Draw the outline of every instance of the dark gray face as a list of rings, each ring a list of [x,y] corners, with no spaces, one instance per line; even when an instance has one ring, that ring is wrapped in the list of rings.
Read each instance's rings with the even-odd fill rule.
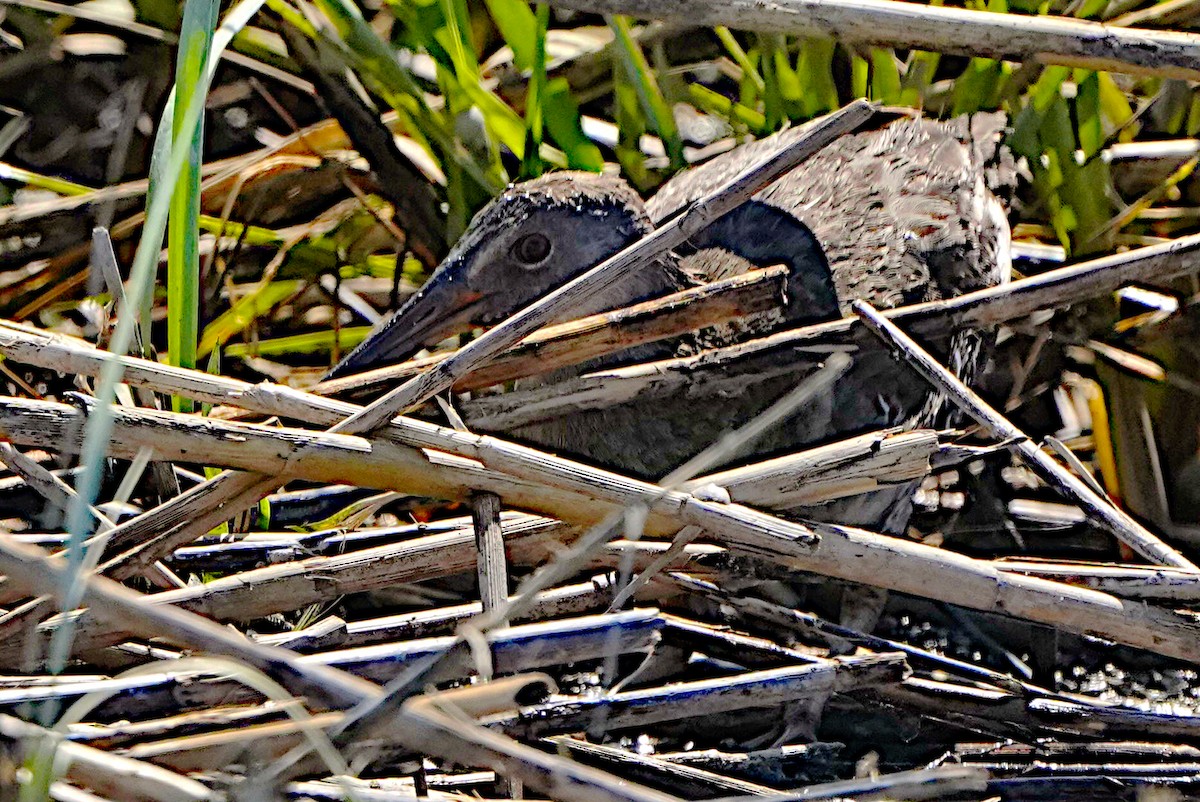
[[[641,211],[604,199],[581,197],[576,203],[557,203],[525,212],[526,201],[505,198],[500,202],[511,204],[516,215],[506,216],[503,227],[467,243],[461,258],[467,290],[481,296],[477,321],[485,323],[498,322],[616,253],[649,229],[634,215]]]
[[[612,255],[650,229],[640,198],[622,180],[589,174],[564,172],[512,186],[476,215],[470,227],[423,288],[330,372],[329,379],[406,359],[423,348],[471,327],[498,322]],[[598,300],[585,313],[633,300],[615,296]]]

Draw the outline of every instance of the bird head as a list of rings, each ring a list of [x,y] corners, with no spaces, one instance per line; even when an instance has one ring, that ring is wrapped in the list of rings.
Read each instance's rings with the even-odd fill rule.
[[[423,288],[331,371],[329,379],[404,360],[454,334],[502,320],[614,254],[652,228],[640,197],[628,184],[617,178],[584,173],[560,172],[510,186],[476,215],[469,227]],[[586,309],[574,310],[576,314],[587,314],[636,300],[639,288],[627,286],[594,299]]]

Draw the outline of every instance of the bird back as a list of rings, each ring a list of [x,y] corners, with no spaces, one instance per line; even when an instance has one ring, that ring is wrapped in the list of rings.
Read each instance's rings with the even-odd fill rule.
[[[1015,184],[1018,170],[1010,153],[1000,144],[1006,117],[997,113],[983,113],[944,121],[904,117],[878,129],[839,138],[754,198],[804,223],[819,243],[827,260],[841,311],[847,313],[851,300],[862,299],[884,307],[948,297],[1006,280],[1010,265],[1006,246],[1009,236],[1005,205]],[[646,205],[656,224],[711,191],[737,173],[793,141],[802,129],[789,129],[733,150],[670,180]]]

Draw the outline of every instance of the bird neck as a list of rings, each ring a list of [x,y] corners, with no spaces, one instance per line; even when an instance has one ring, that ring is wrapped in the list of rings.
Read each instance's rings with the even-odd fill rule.
[[[737,272],[782,264],[788,268],[788,302],[784,318],[792,325],[839,317],[839,303],[831,271],[821,246],[808,227],[793,214],[759,200],[752,200],[727,214],[690,239],[688,244],[693,251],[714,250],[724,258],[708,256],[709,267],[722,271],[734,270],[739,262],[743,267]],[[703,276],[705,281],[716,280],[724,275]]]

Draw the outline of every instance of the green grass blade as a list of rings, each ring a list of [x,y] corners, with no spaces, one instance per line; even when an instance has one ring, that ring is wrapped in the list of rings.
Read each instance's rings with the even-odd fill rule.
[[[441,0],[447,26],[440,30],[442,44],[451,59],[456,81],[455,89],[466,97],[482,114],[489,133],[510,149],[518,158],[523,159],[525,155],[526,125],[513,109],[482,85],[477,55],[469,39],[470,19],[465,4],[460,0]],[[498,165],[498,154],[493,161]]]
[[[762,34],[758,37],[761,45],[762,56],[760,61],[761,73],[764,81],[763,102],[764,113],[768,130],[777,130],[787,118],[783,92],[780,77],[777,73],[777,67],[780,62],[775,55],[780,49],[780,36],[772,34]]]
[[[694,105],[704,111],[724,117],[732,123],[737,123],[745,126],[756,132],[766,131],[766,119],[762,114],[739,103],[735,103],[724,96],[700,84],[693,83],[688,85],[688,94]]]
[[[652,127],[662,140],[673,169],[683,169],[686,165],[682,141],[675,123],[672,110],[663,95],[652,70],[643,52],[634,39],[629,18],[617,15],[609,17],[609,23],[616,36],[616,41],[623,65],[637,94],[638,100]]]
[[[565,152],[568,166],[574,169],[598,172],[603,169],[604,159],[600,149],[583,133],[579,109],[565,78],[556,78],[547,83],[543,108],[544,123],[547,131],[557,145]]]
[[[268,282],[257,287],[233,304],[230,309],[219,316],[206,326],[199,344],[199,352],[201,356],[207,355],[230,338],[242,332],[256,320],[272,310],[280,303],[294,295],[305,287],[305,283],[297,280],[285,280]]]
[[[541,59],[537,56],[539,29],[541,23],[523,0],[485,0],[489,13],[505,41],[513,51],[514,62],[520,70],[533,70]],[[540,35],[544,37],[545,26]]]
[[[185,6],[177,59],[172,138],[172,148],[188,147],[190,154],[176,183],[172,197],[168,228],[167,294],[168,298],[168,363],[179,367],[194,368],[196,364],[196,344],[198,333],[200,295],[198,221],[200,210],[200,172],[203,160],[203,115],[192,131],[183,130],[183,104],[203,100],[201,86],[211,48],[219,7],[219,0],[189,0]],[[171,400],[176,411],[192,411],[190,400],[177,397]]]
[[[1101,158],[1078,160],[1077,152],[1085,150],[1085,142],[1098,150],[1103,132],[1099,124],[1101,84],[1098,78],[1088,89],[1080,85],[1088,82],[1089,73],[1065,67],[1047,67],[1027,94],[1024,108],[1018,113],[1008,142],[1014,153],[1025,157],[1034,178],[1034,188],[1045,205],[1051,226],[1070,254],[1079,255],[1107,248],[1114,230],[1107,225],[1113,217],[1111,176],[1107,165]],[[1073,104],[1064,96],[1063,84],[1073,78],[1079,79]]]
[[[852,96],[858,98],[867,97],[868,93],[868,89],[870,66],[867,60],[856,54],[852,54],[851,59],[851,92]]]
[[[995,101],[1002,89],[1002,84],[1005,73],[1003,63],[997,60],[984,58],[972,58],[963,72],[954,82],[952,110],[953,115],[970,114],[995,105]]]
[[[780,46],[773,51],[774,67],[773,73],[778,84],[780,94],[784,101],[784,113],[790,119],[805,115],[805,93],[800,77],[790,62],[789,54],[785,41],[781,41]]]
[[[414,78],[396,59],[392,50],[365,21],[357,7],[347,0],[315,0],[316,5],[333,25],[341,40],[335,41],[326,38],[282,0],[267,0],[270,7],[311,38],[334,46],[349,68],[353,69],[367,86],[401,115],[406,133],[429,150],[448,176],[459,175],[474,184],[474,190],[464,190],[462,194],[481,194],[488,197],[499,193],[508,181],[498,160],[481,164],[455,139],[451,124],[445,115],[430,108],[424,98],[424,91]],[[395,12],[402,20],[404,8]],[[459,169],[451,170],[452,163]],[[518,118],[518,127],[524,129]]]
[[[1079,147],[1085,159],[1090,159],[1098,154],[1105,143],[1105,136],[1103,127],[1099,77],[1097,73],[1081,70],[1076,77],[1077,90],[1075,104],[1076,135]]]
[[[95,191],[94,189],[68,180],[35,172],[21,167],[5,163],[0,163],[0,180],[9,180],[19,182],[31,187],[48,190],[66,196],[81,196]]]
[[[1134,119],[1134,109],[1125,94],[1116,84],[1110,74],[1106,72],[1097,73],[1099,86],[1101,107],[1105,116],[1113,127],[1124,129]],[[1127,130],[1122,133],[1128,133],[1131,137],[1133,132]]]
[[[530,81],[526,97],[525,119],[526,129],[526,138],[524,159],[522,165],[522,178],[532,178],[541,175],[544,169],[541,157],[541,147],[543,139],[544,113],[544,101],[546,94],[546,40],[549,21],[549,6],[543,2],[537,6],[535,45]]]
[[[888,48],[873,48],[870,53],[871,63],[871,99],[887,104],[897,104],[900,100],[901,84],[899,68],[894,52]]]
[[[230,343],[223,348],[226,358],[241,358],[253,356],[268,356],[273,357],[293,355],[331,352],[335,345],[344,349],[352,348],[362,342],[373,329],[367,326],[341,328],[338,332],[326,330],[286,336],[246,343]]]
[[[797,61],[796,72],[803,84],[803,94],[802,103],[805,117],[813,117],[835,110],[839,105],[834,63],[836,44],[834,40],[822,38],[810,38],[802,41]]]
[[[156,193],[162,192],[161,187],[170,186],[172,190],[167,194],[173,198],[173,186],[179,175],[171,172],[172,155],[174,142],[175,90],[172,89],[163,110],[152,148],[149,168],[147,202],[148,209]],[[153,292],[142,293],[137,311],[138,323],[141,327],[140,339],[147,351],[141,355],[146,358],[150,358],[152,308],[154,301]],[[143,228],[143,241],[147,230]]]
[[[613,78],[614,83],[613,92],[616,122],[618,127],[618,140],[615,151],[623,173],[636,186],[645,189],[650,181],[650,176],[645,165],[645,159],[640,146],[640,138],[646,132],[644,115],[642,114],[637,92],[623,62],[619,61],[614,63]]]
[[[928,51],[913,51],[910,55],[907,68],[904,73],[900,99],[901,105],[917,108],[925,106],[927,93],[933,83],[940,62],[941,54]]]
[[[714,28],[714,32],[734,61],[742,70],[744,79],[750,80],[760,95],[765,91],[765,83],[762,76],[746,52],[728,28],[721,26]]]

